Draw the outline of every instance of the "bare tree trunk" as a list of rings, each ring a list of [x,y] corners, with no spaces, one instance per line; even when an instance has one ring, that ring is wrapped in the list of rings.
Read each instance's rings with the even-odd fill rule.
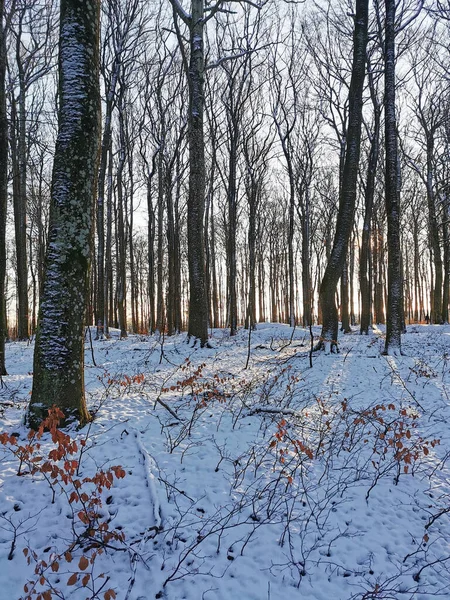
[[[386,19],[385,24],[385,95],[384,99],[385,111],[385,139],[386,149],[385,194],[388,234],[388,288],[386,337],[384,354],[401,354],[401,339],[403,315],[403,305],[400,235],[400,196],[398,170],[397,127],[396,117],[395,96],[396,83],[395,78],[395,13],[396,9],[395,0],[385,0]]]
[[[355,276],[355,250],[357,242],[357,233],[355,229],[354,229],[352,234],[350,251],[349,254],[349,293],[350,297],[349,301],[350,323],[351,326],[356,326],[355,300],[355,290],[354,286]]]
[[[339,203],[339,209],[332,252],[325,271],[320,288],[320,300],[323,318],[320,347],[337,350],[338,324],[338,317],[335,299],[336,288],[344,266],[348,244],[353,225],[356,199],[357,176],[359,164],[362,114],[362,95],[365,73],[368,20],[368,0],[357,0],[356,5],[352,74],[349,92],[349,115],[345,161]]]
[[[429,129],[427,137],[426,156],[427,164],[426,187],[427,192],[428,214],[429,232],[430,246],[433,256],[434,270],[435,274],[434,287],[432,291],[432,296],[430,316],[430,322],[439,324],[442,323],[442,298],[443,276],[443,269],[440,242],[439,228],[436,213],[435,196],[433,186],[433,165],[434,143],[434,131]]]
[[[219,300],[217,276],[216,253],[216,238],[215,231],[214,208],[213,186],[211,181],[210,204],[209,233],[209,250],[210,254],[209,259],[209,265],[211,285],[212,318],[212,323],[214,328],[220,328]],[[212,168],[214,171],[214,167],[212,164]]]
[[[147,196],[148,218],[148,230],[147,234],[148,256],[149,269],[148,278],[149,312],[149,329],[150,333],[154,333],[156,329],[155,291],[155,275],[154,271],[155,259],[154,245],[155,241],[155,228],[156,230],[155,216],[152,199],[152,193],[151,188],[152,186],[151,177],[148,177],[147,182]]]
[[[228,318],[231,337],[237,334],[237,317],[238,313],[236,288],[237,282],[236,234],[237,224],[237,184],[236,180],[237,158],[237,149],[238,125],[233,122],[233,115],[227,115],[230,122],[229,127],[230,145],[229,154],[228,191],[227,189],[228,203],[227,246],[228,280],[228,299],[229,313]]]
[[[104,322],[104,334],[108,339],[110,335],[109,331],[110,325],[113,321],[113,291],[112,244],[113,210],[113,159],[112,152],[109,153],[108,173],[107,177],[108,185],[107,198],[106,215],[107,219],[106,226],[105,268],[104,291],[105,306],[103,322]]]
[[[373,239],[372,243],[373,249],[373,275],[374,297],[374,320],[376,324],[384,323],[385,319],[383,305],[383,286],[384,275],[383,271],[384,259],[384,240],[383,233],[378,222],[375,221],[373,231]]]
[[[129,205],[130,205],[128,221],[128,240],[130,283],[130,292],[132,323],[132,332],[136,334],[139,330],[138,315],[138,286],[135,265],[135,255],[133,229],[134,219],[134,188],[133,165],[133,149],[128,128],[126,128],[127,136],[128,174],[129,172]]]
[[[6,271],[6,221],[8,188],[8,124],[6,108],[6,91],[5,84],[7,55],[6,54],[6,32],[3,19],[4,9],[4,0],[0,0],[0,377],[7,374],[5,362],[5,341],[7,333],[6,324],[6,291],[5,287]]]
[[[155,210],[153,202],[152,185],[153,178],[157,170],[157,162],[158,152],[154,152],[152,157],[151,166],[146,162],[146,192],[148,219],[147,236],[148,270],[147,288],[149,301],[149,312],[148,325],[150,334],[154,333],[156,329],[155,290],[155,249],[156,223]],[[140,152],[145,161],[145,155],[141,146]]]
[[[312,291],[310,249],[311,242],[310,237],[310,194],[309,189],[306,189],[301,221],[302,245],[301,262],[302,260],[302,284],[303,306],[303,327],[309,327],[312,323]]]
[[[173,190],[170,181],[169,173],[168,172],[166,188],[167,218],[167,255],[168,259],[167,264],[168,271],[167,314],[167,331],[168,335],[172,335],[176,332],[175,323],[176,319],[175,312],[176,288],[176,275],[175,266],[176,262],[175,233],[175,220],[174,211]]]
[[[17,115],[17,108],[15,100],[12,98],[11,107],[11,151],[13,182],[13,195],[15,238],[16,260],[17,302],[17,337],[22,340],[27,339],[28,335],[27,261],[26,228],[27,230],[26,215],[26,192],[24,193],[23,185],[24,181],[23,165],[20,158],[20,144],[18,131],[20,127],[19,123],[20,119]]]
[[[294,271],[295,271],[294,252],[294,243],[295,221],[294,215],[295,211],[295,190],[293,177],[289,176],[289,211],[288,234],[288,263],[287,267],[288,271],[288,319],[290,327],[295,327],[296,323],[295,298]]]
[[[370,92],[374,111],[374,119],[373,130],[371,133],[369,157],[367,169],[365,192],[365,208],[360,257],[360,269],[359,278],[361,294],[361,312],[360,333],[367,335],[371,324],[371,284],[368,275],[368,267],[370,250],[371,228],[375,189],[375,181],[377,170],[379,151],[379,142],[381,122],[381,106],[377,99],[376,92],[374,85],[373,76],[369,62],[368,67],[368,75]]]
[[[341,330],[343,333],[347,333],[351,332],[350,324],[349,303],[349,283],[348,260],[348,256],[347,254],[342,272],[341,279]]]
[[[177,153],[176,162],[176,186],[174,212],[174,248],[173,246],[174,260],[174,329],[176,333],[180,333],[183,329],[182,308],[182,271],[181,246],[180,217],[181,184],[182,176],[182,166],[180,158],[180,153]]]
[[[157,256],[156,281],[157,285],[156,292],[156,328],[161,334],[164,330],[165,324],[164,289],[163,273],[164,267],[164,236],[163,232],[164,218],[164,171],[163,156],[161,152],[158,156],[158,192],[157,225]]]
[[[60,19],[59,90],[59,127],[53,169],[49,236],[35,350],[33,387],[28,417],[30,425],[35,428],[46,415],[46,409],[55,404],[63,410],[67,420],[76,419],[83,423],[89,420],[84,391],[84,321],[88,287],[94,223],[94,202],[96,190],[101,122],[100,117],[99,64],[100,0],[61,0]]]
[[[105,332],[105,304],[107,301],[107,287],[105,277],[105,230],[104,226],[105,206],[105,185],[108,160],[108,156],[112,150],[112,114],[116,90],[119,68],[119,62],[117,59],[114,63],[106,99],[105,116],[101,149],[101,154],[98,183],[98,194],[96,211],[97,243],[97,276],[96,315],[97,337],[102,338]]]
[[[259,254],[258,267],[258,295],[259,317],[259,322],[265,323],[266,319],[266,306],[265,283],[265,274],[263,253],[260,250]]]
[[[19,24],[19,31],[16,42],[16,57],[19,81],[18,115],[16,111],[16,105],[13,99],[13,110],[17,125],[16,152],[17,165],[15,170],[14,201],[14,212],[17,268],[17,296],[18,310],[17,314],[18,340],[27,340],[29,335],[28,282],[27,237],[27,156],[26,133],[26,97],[25,74],[21,53],[22,45],[22,19],[25,12],[21,12]]]
[[[445,198],[444,202],[443,221],[442,226],[443,232],[444,254],[444,276],[443,289],[442,312],[442,318],[445,323],[449,323],[449,309],[450,277],[450,240],[449,229],[450,207],[450,200],[449,193],[450,185],[448,182],[444,193]]]
[[[246,328],[256,329],[256,231],[257,221],[258,199],[258,191],[255,183],[252,177],[250,177],[247,186],[247,198],[249,207],[248,240],[249,257],[248,264],[248,303],[246,317]]]
[[[123,105],[122,106],[123,98],[119,98],[119,125],[120,133],[119,137],[120,141],[119,154],[117,170],[117,228],[117,247],[118,251],[117,260],[117,299],[118,321],[121,338],[127,338],[126,307],[126,233],[124,209],[124,205],[125,201],[123,191],[123,173],[126,159],[125,150],[125,143]],[[120,93],[124,93],[123,87]]]
[[[192,0],[192,13],[190,25],[190,59],[188,76],[189,88],[189,106],[188,127],[189,149],[189,165],[190,169],[187,222],[188,252],[189,280],[190,291],[189,298],[189,311],[188,338],[198,339],[202,347],[206,345],[208,340],[208,311],[205,266],[204,232],[203,225],[205,194],[205,173],[204,128],[203,120],[204,110],[204,0]]]

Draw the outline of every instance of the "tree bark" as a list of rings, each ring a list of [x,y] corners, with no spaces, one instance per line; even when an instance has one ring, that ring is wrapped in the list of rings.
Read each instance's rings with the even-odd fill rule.
[[[305,196],[302,209],[301,219],[302,247],[301,259],[302,265],[302,284],[303,306],[303,326],[308,327],[313,324],[312,317],[312,292],[310,248],[311,241],[310,238],[310,198],[309,185],[305,192]]]
[[[381,123],[381,106],[376,96],[376,91],[374,86],[373,75],[369,67],[368,79],[370,91],[374,112],[374,119],[373,130],[371,134],[369,157],[368,162],[364,197],[365,203],[365,208],[360,257],[360,271],[359,276],[361,296],[361,310],[360,333],[367,335],[371,324],[371,283],[368,272],[370,249],[371,227],[375,190],[375,181],[378,163],[379,151],[379,142]]]
[[[82,424],[89,420],[84,391],[84,320],[92,249],[100,128],[99,58],[100,0],[61,0],[60,15],[59,84],[59,124],[53,169],[49,235],[34,357],[34,374],[32,395],[28,415],[29,424],[35,428],[46,415],[46,409],[55,404],[63,410],[67,421],[76,419]]]
[[[395,15],[396,9],[395,0],[385,0],[385,94],[384,98],[385,116],[385,143],[386,147],[385,186],[385,197],[387,218],[388,266],[388,285],[386,335],[384,354],[401,354],[401,339],[403,316],[403,305],[400,235],[400,197],[398,170],[397,126],[395,100],[396,85],[395,76]]]
[[[206,346],[208,339],[208,307],[206,291],[204,236],[203,222],[205,203],[205,164],[204,141],[204,40],[204,0],[192,0],[192,13],[190,27],[190,57],[188,78],[189,82],[189,106],[188,127],[189,149],[189,186],[187,224],[189,280],[189,308],[188,339],[199,340],[201,347]]]
[[[22,59],[22,21],[25,14],[22,10],[19,20],[19,30],[16,42],[16,59],[18,71],[19,84],[18,113],[15,99],[12,100],[13,124],[16,133],[15,138],[15,156],[13,195],[17,269],[17,336],[20,341],[29,338],[28,278],[27,241],[27,153],[26,130],[26,94],[25,71]]]
[[[341,278],[341,331],[344,333],[350,333],[351,331],[350,325],[349,302],[349,272],[348,257],[346,257],[343,268]]]
[[[442,313],[442,318],[445,323],[449,323],[449,309],[450,277],[450,240],[449,229],[450,207],[450,197],[449,193],[450,185],[448,182],[444,193],[445,195],[442,229],[443,231],[444,257],[444,273],[443,290]]]
[[[443,266],[441,253],[439,227],[436,212],[436,202],[433,183],[433,169],[434,139],[434,132],[432,129],[427,132],[426,149],[426,157],[427,167],[426,182],[430,247],[432,251],[435,275],[430,314],[430,323],[439,324],[443,322],[442,309],[443,285]]]
[[[108,162],[108,156],[112,149],[112,114],[120,65],[119,59],[116,57],[113,67],[106,98],[106,105],[101,150],[101,154],[98,183],[98,194],[96,212],[97,219],[96,223],[97,231],[97,277],[96,314],[97,338],[103,338],[105,331],[105,305],[107,301],[107,290],[105,272],[105,229],[104,225],[105,221],[105,185]]]
[[[339,194],[339,208],[335,234],[332,251],[320,287],[320,301],[323,318],[320,346],[328,350],[338,350],[337,340],[338,336],[338,316],[335,298],[337,284],[343,270],[350,236],[352,230],[355,210],[357,181],[360,153],[360,148],[362,113],[362,96],[365,72],[368,20],[368,0],[357,0],[356,5],[352,74],[349,92],[349,118],[347,134],[347,141],[343,173],[342,184]]]
[[[230,329],[230,336],[237,335],[237,323],[238,313],[237,292],[236,288],[237,282],[236,234],[237,224],[237,149],[239,134],[239,127],[234,114],[228,114],[229,151],[228,164],[229,164],[227,194],[228,206],[227,243],[228,283],[228,322]]]
[[[0,377],[7,374],[5,362],[5,340],[7,335],[6,324],[6,296],[5,291],[6,269],[6,227],[8,170],[8,125],[6,107],[6,89],[5,84],[7,55],[6,54],[6,33],[3,20],[4,6],[4,0],[0,0]]]
[[[117,188],[117,248],[118,252],[117,257],[117,301],[118,323],[120,331],[120,338],[127,338],[126,291],[127,288],[126,281],[127,274],[126,269],[126,259],[127,237],[125,214],[126,212],[123,176],[126,158],[126,151],[124,121],[124,112],[123,95],[125,92],[124,84],[122,84],[118,103],[119,121],[119,153],[117,169],[117,178],[116,182]]]

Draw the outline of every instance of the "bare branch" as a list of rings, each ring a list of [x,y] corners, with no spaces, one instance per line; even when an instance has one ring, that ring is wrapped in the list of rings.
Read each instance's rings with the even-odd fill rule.
[[[169,0],[174,10],[179,17],[180,17],[188,26],[190,22],[192,17],[185,11],[181,4],[179,0]]]
[[[275,43],[269,43],[257,48],[252,49],[244,50],[237,54],[225,56],[220,58],[216,61],[205,66],[205,71],[216,68],[229,61],[241,58],[244,56],[249,55],[269,47]]]
[[[207,17],[204,20],[205,24],[208,21],[218,12],[233,14],[236,12],[229,9],[224,9],[223,6],[224,0],[219,0],[216,4],[209,6],[205,7],[204,11],[209,13]],[[252,0],[228,0],[229,4],[230,3],[246,4],[258,10],[262,9],[268,2],[270,0],[263,0],[260,2],[255,2]],[[172,0],[177,1],[179,0]]]
[[[419,0],[419,2],[418,6],[411,16],[410,17],[406,19],[406,21],[399,25],[399,26],[396,30],[396,34],[402,31],[417,18],[422,10],[423,6],[424,6],[425,0]]]

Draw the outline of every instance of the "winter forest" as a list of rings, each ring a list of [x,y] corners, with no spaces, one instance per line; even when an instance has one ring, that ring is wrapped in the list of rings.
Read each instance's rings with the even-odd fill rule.
[[[450,433],[450,295],[450,3],[445,0],[0,0],[0,600],[102,599],[281,600],[288,595],[299,600],[450,599]]]

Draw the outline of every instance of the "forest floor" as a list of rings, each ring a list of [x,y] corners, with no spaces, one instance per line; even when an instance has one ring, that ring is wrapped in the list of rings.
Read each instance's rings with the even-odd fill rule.
[[[189,348],[183,335],[167,338],[132,336],[125,340],[113,339],[86,342],[86,384],[89,407],[96,415],[90,426],[69,430],[70,438],[57,434],[28,439],[23,419],[31,388],[33,344],[7,343],[7,370],[0,392],[0,438],[0,600],[67,598],[202,600],[317,600],[450,598],[450,326],[411,325],[403,338],[404,357],[382,357],[383,332],[377,328],[368,336],[340,335],[340,353],[309,357],[310,331],[298,328],[293,332],[285,325],[260,324],[250,339],[244,329],[231,339],[225,331],[213,331],[210,349]]]

